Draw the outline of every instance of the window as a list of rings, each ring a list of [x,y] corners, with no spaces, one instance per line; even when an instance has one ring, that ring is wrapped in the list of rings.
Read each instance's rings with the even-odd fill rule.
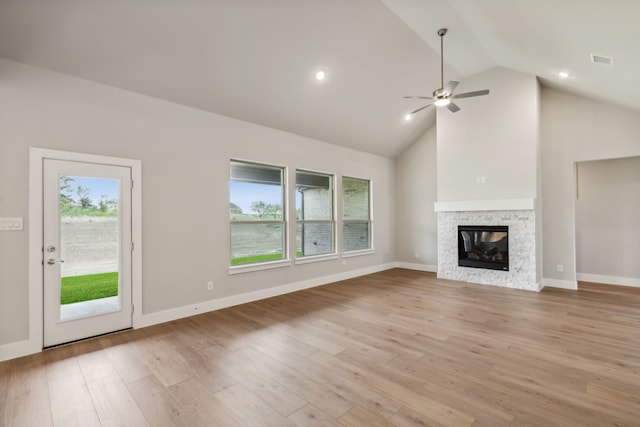
[[[335,233],[333,199],[333,176],[319,173],[297,170],[296,178],[296,255],[301,257],[334,253],[334,237]]]
[[[353,251],[371,249],[371,224],[370,201],[370,181],[362,179],[343,177],[342,182],[343,218],[343,252]]]
[[[230,208],[231,234],[231,265],[249,264],[286,259],[286,237],[284,168],[232,160],[230,170]]]

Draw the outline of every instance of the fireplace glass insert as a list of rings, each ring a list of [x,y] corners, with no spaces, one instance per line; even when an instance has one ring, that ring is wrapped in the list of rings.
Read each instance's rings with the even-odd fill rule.
[[[458,266],[509,271],[509,259],[508,226],[458,226]]]

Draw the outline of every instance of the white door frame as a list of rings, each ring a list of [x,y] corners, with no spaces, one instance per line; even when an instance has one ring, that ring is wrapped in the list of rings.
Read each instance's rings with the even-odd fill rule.
[[[132,240],[135,248],[132,254],[132,301],[134,309],[132,320],[133,329],[139,327],[142,323],[142,200],[141,196],[142,186],[141,161],[137,160],[54,150],[30,147],[29,195],[29,340],[29,347],[33,353],[43,350],[44,333],[43,322],[43,228],[44,211],[43,206],[43,159],[52,159],[130,167],[133,183],[131,204],[132,212]]]

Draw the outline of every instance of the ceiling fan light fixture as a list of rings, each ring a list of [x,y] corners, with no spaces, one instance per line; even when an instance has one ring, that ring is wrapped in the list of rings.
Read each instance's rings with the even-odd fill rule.
[[[404,121],[406,122],[411,121],[412,117],[413,117],[412,114],[409,113],[404,116]]]
[[[568,72],[564,71],[562,71],[558,73],[558,76],[563,79],[567,79],[570,76]]]
[[[315,80],[320,81],[321,81],[325,80],[326,76],[326,71],[322,69],[318,69],[314,74],[314,76]]]
[[[442,28],[437,31],[437,34],[440,38],[440,46],[441,50],[440,59],[440,88],[435,90],[432,97],[418,96],[405,96],[404,99],[432,99],[433,101],[411,112],[412,115],[432,105],[439,107],[447,107],[453,114],[461,109],[455,103],[450,100],[457,99],[488,95],[490,91],[488,89],[468,92],[454,95],[454,91],[459,83],[458,81],[449,81],[445,87],[444,82],[444,50],[443,37],[447,32],[447,28]]]

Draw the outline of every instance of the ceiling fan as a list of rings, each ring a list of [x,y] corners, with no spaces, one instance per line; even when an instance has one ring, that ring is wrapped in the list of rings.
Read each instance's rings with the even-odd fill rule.
[[[488,89],[453,95],[453,92],[459,83],[458,81],[449,81],[445,87],[444,85],[443,72],[443,37],[448,31],[445,27],[437,31],[438,36],[440,37],[441,51],[441,87],[433,92],[433,96],[405,96],[406,99],[431,99],[434,101],[411,112],[410,115],[418,112],[432,105],[441,106],[446,106],[453,114],[461,109],[451,100],[480,96],[490,94]]]

